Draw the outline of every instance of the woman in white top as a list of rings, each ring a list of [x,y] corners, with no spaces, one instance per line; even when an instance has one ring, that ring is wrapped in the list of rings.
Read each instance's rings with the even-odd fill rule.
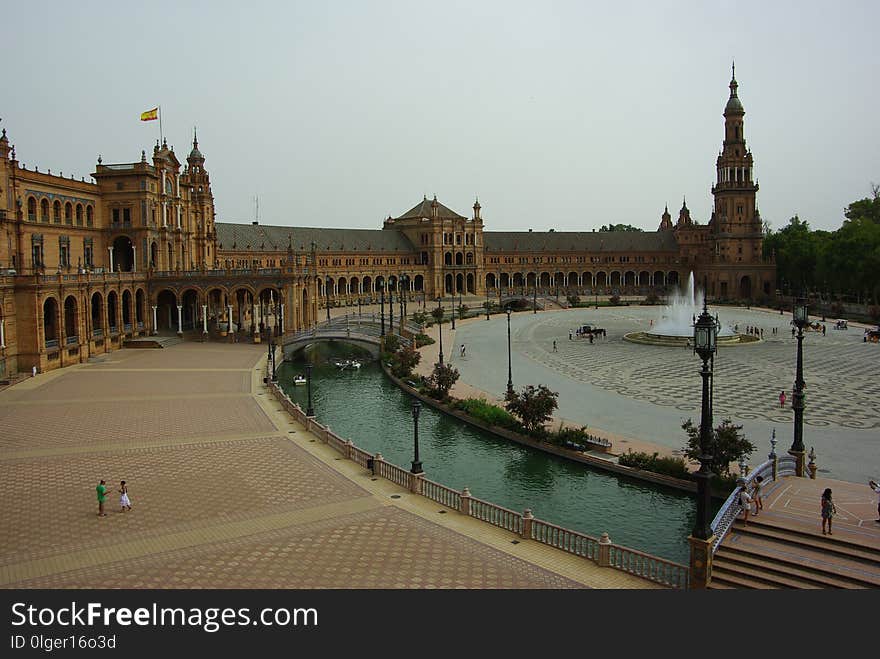
[[[131,509],[131,505],[129,497],[126,482],[122,479],[119,492],[120,496],[121,512],[130,511]]]
[[[740,479],[737,483],[741,486],[741,491],[739,497],[739,502],[743,511],[743,517],[744,527],[747,523],[748,517],[750,512],[753,499],[748,490],[748,487],[744,479]]]

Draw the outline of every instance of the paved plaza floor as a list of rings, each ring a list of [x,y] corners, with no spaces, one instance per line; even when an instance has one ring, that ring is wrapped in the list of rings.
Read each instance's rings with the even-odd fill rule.
[[[109,588],[658,588],[655,584],[530,541],[516,542],[512,534],[420,498],[344,459],[290,419],[261,383],[265,347],[240,344],[185,343],[165,349],[116,351],[93,362],[36,376],[0,390],[0,588]],[[97,517],[95,487],[103,477],[110,489],[106,518]],[[120,480],[127,480],[134,510],[120,513],[116,489]]]
[[[640,345],[623,341],[626,333],[649,330],[651,320],[660,319],[661,307],[625,306],[514,313],[511,320],[513,385],[544,384],[559,393],[559,418],[618,436],[615,449],[620,450],[624,439],[676,450],[685,444],[681,423],[690,418],[700,422],[700,362],[691,349]],[[863,327],[850,323],[850,330],[834,330],[828,321],[826,335],[808,331],[804,342],[804,377],[807,384],[804,435],[805,448],[815,447],[820,476],[859,483],[880,477],[880,400],[876,381],[880,356],[880,345],[862,342]],[[796,364],[796,341],[790,334],[791,315],[760,309],[712,307],[726,325],[754,326],[764,330],[764,340],[751,344],[720,348],[715,358],[714,415],[716,423],[726,416],[741,425],[757,449],[750,463],[762,463],[769,452],[771,432],[775,429],[780,455],[791,446],[793,431],[792,391]],[[503,395],[508,376],[507,319],[500,313],[487,321],[482,318],[459,322],[454,336],[444,324],[444,350],[446,359],[460,371],[462,383],[497,398]],[[569,340],[569,332],[586,323],[606,328],[608,337],[591,343],[584,339]],[[783,389],[787,395],[786,406],[781,409],[778,398]],[[459,357],[460,344],[466,345],[466,358]]]

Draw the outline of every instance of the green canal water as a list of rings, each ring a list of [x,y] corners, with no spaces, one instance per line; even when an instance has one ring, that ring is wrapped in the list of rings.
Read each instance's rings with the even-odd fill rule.
[[[473,496],[518,511],[531,508],[536,518],[598,537],[603,532],[608,532],[613,542],[686,564],[688,560],[687,538],[695,521],[695,504],[692,495],[597,470],[502,440],[423,405],[419,421],[420,455],[427,478],[459,490],[468,486]],[[306,409],[308,387],[292,385],[295,374],[305,374],[306,359],[315,363],[312,378],[312,400],[318,421],[370,453],[380,452],[387,461],[409,469],[413,455],[412,399],[385,377],[376,361],[366,361],[359,371],[337,369],[327,359],[354,356],[357,349],[338,342],[314,344],[278,368],[279,382],[292,399]]]

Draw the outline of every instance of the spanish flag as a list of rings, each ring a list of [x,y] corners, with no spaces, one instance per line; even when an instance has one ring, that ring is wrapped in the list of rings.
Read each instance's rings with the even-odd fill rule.
[[[158,119],[158,107],[149,110],[141,113],[140,117],[141,121],[150,121]]]

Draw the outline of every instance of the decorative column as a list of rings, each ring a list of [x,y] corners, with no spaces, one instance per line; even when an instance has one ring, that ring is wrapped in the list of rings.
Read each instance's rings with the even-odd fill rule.
[[[157,306],[153,304],[152,308],[153,316],[152,330],[152,334],[154,335],[158,334],[157,325]]]
[[[207,304],[201,305],[202,309],[203,332],[204,336],[208,334],[207,323]]]
[[[6,348],[5,341],[5,320],[0,319],[0,348]]]
[[[178,315],[178,325],[177,334],[182,335],[182,309],[183,309],[182,305],[177,305]]]
[[[284,329],[284,303],[281,303],[279,307],[280,309],[280,318],[279,320],[280,324],[279,329],[280,327],[280,333],[283,334],[285,330]]]
[[[136,267],[137,262],[136,251],[136,247],[133,242],[132,245],[133,257],[132,268],[131,272],[135,272],[137,268]]]
[[[114,271],[113,250],[113,248],[111,245],[109,248],[108,246],[109,258],[109,271],[112,272]]]
[[[228,328],[231,334],[232,331],[233,333],[233,307],[230,303],[228,306],[228,315],[229,321]]]
[[[253,343],[261,343],[261,335],[259,327],[257,323],[258,319],[258,306],[255,302],[252,305],[252,311]]]

